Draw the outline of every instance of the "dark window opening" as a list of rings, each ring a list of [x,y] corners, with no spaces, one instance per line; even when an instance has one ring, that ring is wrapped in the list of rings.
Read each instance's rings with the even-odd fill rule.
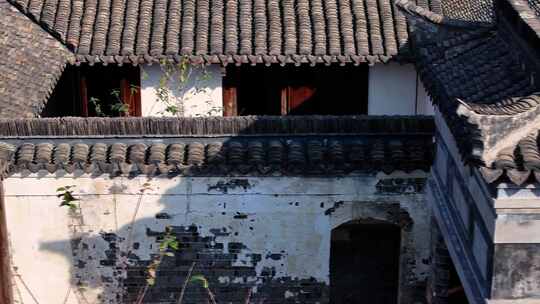
[[[224,116],[249,115],[352,115],[367,114],[368,96],[368,65],[360,66],[334,66],[314,67],[304,66],[300,67],[292,66],[283,67],[279,66],[229,66],[224,77]]]
[[[140,79],[139,67],[129,66],[106,66],[100,65],[88,66],[67,66],[41,115],[45,117],[76,116],[88,117],[97,116],[115,117],[120,116],[141,116]]]
[[[401,236],[400,227],[382,222],[370,221],[368,222],[352,222],[339,226],[332,231],[331,242],[330,273],[330,304],[339,304],[368,303],[387,304],[398,304],[399,272],[399,263]]]

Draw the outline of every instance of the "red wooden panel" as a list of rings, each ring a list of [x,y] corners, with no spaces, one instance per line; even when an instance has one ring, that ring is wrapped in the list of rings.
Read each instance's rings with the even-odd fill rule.
[[[237,88],[233,86],[225,86],[223,89],[223,116],[237,116],[238,114],[237,97]]]
[[[287,113],[289,113],[300,107],[309,101],[314,95],[316,91],[316,88],[309,86],[293,86],[295,87],[290,86],[287,90],[288,90],[287,102],[288,104],[287,109]],[[330,104],[327,106],[331,106]]]
[[[138,81],[138,77],[134,77],[133,75],[127,75],[126,77],[120,80],[121,96],[123,103],[129,105],[129,112],[121,114],[124,116],[142,116],[141,104],[140,89],[140,81]]]

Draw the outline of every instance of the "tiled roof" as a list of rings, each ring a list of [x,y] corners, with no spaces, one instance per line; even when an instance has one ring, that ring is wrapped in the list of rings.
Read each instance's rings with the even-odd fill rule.
[[[393,0],[142,0],[0,0],[0,117],[25,117],[38,115],[66,64],[71,63],[136,64],[168,61],[181,62],[187,59],[196,64],[261,64],[319,64],[352,64],[386,62],[391,59],[409,60],[408,27],[405,17],[394,5]],[[441,11],[441,0],[421,0],[423,6],[437,12]]]
[[[393,0],[188,0],[10,0],[31,18],[74,50],[78,62],[133,63],[151,62],[164,59],[181,60],[185,55],[194,62],[217,63],[283,63],[337,63],[384,62],[408,50],[408,28],[405,17],[394,7]],[[441,0],[424,0],[421,5],[436,12],[441,12]]]
[[[9,173],[37,172],[43,170],[53,173],[59,171],[71,173],[77,170],[90,174],[133,175],[207,175],[211,176],[238,175],[318,175],[381,172],[390,173],[397,170],[408,172],[414,170],[429,171],[432,158],[432,142],[430,138],[398,139],[389,140],[382,138],[374,139],[364,138],[360,136],[342,137],[333,136],[293,138],[284,136],[280,138],[247,138],[237,137],[231,140],[206,142],[197,139],[171,141],[166,143],[141,140],[133,144],[126,142],[111,142],[79,143],[60,141],[27,141],[18,145],[0,144],[0,149]]]
[[[465,162],[475,165],[491,168],[496,166],[503,150],[515,148],[520,139],[540,126],[540,89],[532,76],[537,67],[529,61],[520,48],[501,25],[493,27],[475,23],[465,23],[449,19],[414,6],[409,1],[399,0],[398,5],[407,11],[413,31],[413,44],[415,52],[415,64],[425,85],[454,136]]]
[[[136,175],[140,174],[173,176],[180,175],[232,176],[237,175],[339,175],[346,174],[402,171],[429,170],[432,161],[433,121],[429,118],[397,117],[357,117],[339,118],[325,117],[287,118],[283,119],[248,117],[249,118],[178,119],[131,118],[127,119],[71,119],[27,120],[27,129],[23,127],[25,119],[12,122],[20,126],[7,131],[11,135],[0,138],[0,163],[7,174],[41,171],[77,173],[123,175]],[[51,126],[63,123],[68,128],[78,125],[100,125],[101,129],[91,128],[76,128],[68,135]],[[139,135],[132,136],[131,129],[123,127],[139,125]],[[42,121],[49,122],[49,128],[45,125]],[[7,126],[7,120],[1,124]],[[254,127],[247,127],[246,122]]]
[[[40,26],[32,22],[9,3],[4,0],[0,0],[0,117],[25,117],[32,116],[41,109],[61,74],[68,59],[73,55],[59,41],[42,30]]]

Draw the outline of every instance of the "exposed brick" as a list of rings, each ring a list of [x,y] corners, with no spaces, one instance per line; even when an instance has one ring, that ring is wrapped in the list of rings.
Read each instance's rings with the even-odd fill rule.
[[[258,303],[263,299],[265,304],[282,303],[328,303],[328,287],[325,283],[319,282],[314,279],[301,280],[289,278],[276,278],[276,271],[272,268],[265,268],[258,277],[255,268],[256,264],[262,260],[262,254],[258,253],[251,254],[251,264],[244,266],[233,266],[238,259],[238,254],[247,248],[244,244],[237,242],[228,243],[226,251],[222,243],[215,243],[216,232],[212,237],[201,237],[196,226],[185,227],[179,226],[171,229],[173,235],[180,241],[181,247],[174,257],[164,257],[156,273],[156,280],[154,285],[150,287],[145,296],[144,303],[149,304],[175,303],[180,293],[192,263],[196,262],[193,274],[202,275],[208,280],[210,288],[219,303],[244,303],[250,289],[254,287],[253,278],[257,280],[257,293],[251,295],[252,302]],[[129,266],[127,272],[127,277],[124,282],[124,301],[133,302],[146,284],[146,274],[149,261],[132,259],[133,265]],[[190,282],[185,292],[183,304],[200,304],[209,303],[207,291],[198,284]],[[147,236],[156,238],[158,242],[164,237],[164,232],[147,230]],[[278,258],[279,253],[268,257]],[[285,298],[286,292],[289,297]]]

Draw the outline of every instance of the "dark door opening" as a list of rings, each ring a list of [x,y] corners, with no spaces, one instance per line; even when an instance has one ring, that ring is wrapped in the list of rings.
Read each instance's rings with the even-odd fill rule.
[[[330,304],[356,304],[363,303],[394,304],[398,303],[399,271],[399,265],[401,230],[398,226],[381,222],[352,222],[339,226],[332,231],[331,242],[330,273]]]

